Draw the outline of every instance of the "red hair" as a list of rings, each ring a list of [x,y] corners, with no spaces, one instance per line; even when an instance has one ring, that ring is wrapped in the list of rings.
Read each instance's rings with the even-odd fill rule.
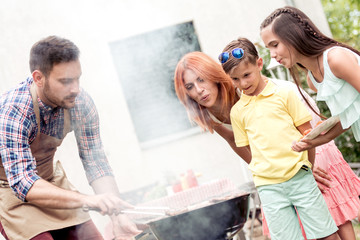
[[[235,103],[239,99],[235,93],[235,89],[231,79],[224,71],[219,63],[218,63],[209,56],[201,52],[192,52],[183,56],[177,65],[174,78],[175,90],[179,99],[186,109],[190,120],[196,122],[200,127],[213,133],[213,127],[219,124],[213,121],[206,107],[199,104],[188,95],[185,87],[183,78],[185,70],[190,69],[199,77],[207,81],[213,82],[217,84],[219,91],[218,99],[220,98],[224,116],[228,118],[226,110]]]

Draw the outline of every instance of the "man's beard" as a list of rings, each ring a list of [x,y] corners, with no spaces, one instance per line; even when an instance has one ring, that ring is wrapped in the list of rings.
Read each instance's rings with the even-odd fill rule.
[[[65,100],[68,99],[76,97],[77,95],[75,94],[64,97],[63,100],[57,99],[53,97],[52,91],[49,85],[48,80],[49,79],[45,79],[43,94],[47,100],[49,102],[57,107],[60,107],[65,109],[69,109],[74,107],[75,105],[75,103],[70,105],[69,107],[69,104],[66,104]]]

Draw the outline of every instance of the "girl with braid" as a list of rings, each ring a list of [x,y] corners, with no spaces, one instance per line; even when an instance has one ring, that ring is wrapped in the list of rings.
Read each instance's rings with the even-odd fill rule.
[[[307,80],[309,87],[317,93],[316,101],[325,101],[331,112],[332,116],[339,116],[340,122],[336,125],[328,132],[312,140],[303,140],[298,142],[293,145],[293,150],[298,151],[303,151],[326,143],[338,136],[351,127],[351,129],[357,142],[360,140],[360,52],[353,48],[328,37],[321,33],[309,18],[302,12],[298,9],[293,7],[284,7],[276,10],[265,19],[261,25],[261,37],[273,58],[290,70],[291,75],[298,84],[298,67],[307,71]]]
[[[328,132],[312,140],[301,140],[293,144],[292,149],[299,152],[310,148],[333,142],[333,139],[351,127],[356,140],[360,142],[360,77],[360,52],[342,43],[336,41],[322,34],[309,18],[297,8],[285,7],[276,10],[267,17],[260,26],[261,37],[272,56],[281,64],[288,68],[298,86],[298,69],[307,70],[307,81],[310,88],[317,92],[317,100],[326,102],[333,116],[340,116],[340,122]],[[339,229],[338,233],[341,239],[355,239],[351,221],[356,215],[359,208],[359,188],[352,184],[354,175],[350,172],[344,176],[344,174],[338,174],[344,169],[344,165],[335,164],[329,160],[329,172],[336,181],[334,182],[345,183],[342,189],[346,190],[346,194],[338,194],[338,188],[332,186],[329,190],[328,199],[323,192],[323,196],[328,200],[332,197],[334,205],[332,209],[328,204],[331,213]],[[334,159],[330,155],[328,159]]]

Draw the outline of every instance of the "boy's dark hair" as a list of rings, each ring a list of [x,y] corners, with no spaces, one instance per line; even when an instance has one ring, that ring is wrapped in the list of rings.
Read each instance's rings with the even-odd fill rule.
[[[66,62],[75,61],[79,59],[80,52],[78,48],[74,43],[69,40],[55,36],[49,36],[35,43],[32,47],[30,53],[30,58],[29,62],[30,68],[31,73],[36,70],[41,71],[45,76],[49,75],[54,65],[59,63]]]
[[[238,48],[242,48],[244,51],[244,56],[240,59],[238,59],[234,57],[230,54],[229,58],[226,62],[222,64],[222,67],[226,73],[230,72],[232,68],[236,67],[240,62],[248,62],[252,64],[256,64],[256,62],[259,57],[257,50],[254,44],[246,38],[239,37],[237,40],[234,40],[229,43],[223,50],[223,52],[227,52],[230,53],[233,49]]]

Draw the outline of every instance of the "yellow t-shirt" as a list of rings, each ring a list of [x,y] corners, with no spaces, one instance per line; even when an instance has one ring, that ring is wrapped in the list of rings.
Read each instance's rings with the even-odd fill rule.
[[[231,108],[231,122],[234,132],[235,142],[238,147],[250,145],[252,156],[252,160],[248,167],[252,172],[255,185],[258,186],[284,182],[292,178],[304,164],[311,167],[311,163],[308,160],[307,151],[299,153],[291,150],[291,146],[293,141],[301,138],[302,134],[298,131],[296,127],[310,121],[312,117],[304,105],[292,90],[280,87],[269,81],[266,86],[260,94],[256,96],[250,96],[243,94],[238,102]]]

